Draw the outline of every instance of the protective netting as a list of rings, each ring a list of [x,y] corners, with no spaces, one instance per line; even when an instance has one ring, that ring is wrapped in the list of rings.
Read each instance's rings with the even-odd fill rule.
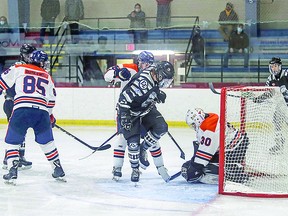
[[[225,117],[225,128],[222,124],[221,130],[225,129],[224,148],[224,161],[223,165],[224,169],[223,190],[224,193],[231,193],[258,194],[259,196],[274,195],[288,195],[288,127],[288,108],[279,88],[269,87],[246,87],[242,88],[227,88],[226,95],[226,99],[221,108],[223,114],[225,111],[225,116],[222,115],[221,118]],[[231,126],[226,122],[230,122],[237,130],[231,133]]]

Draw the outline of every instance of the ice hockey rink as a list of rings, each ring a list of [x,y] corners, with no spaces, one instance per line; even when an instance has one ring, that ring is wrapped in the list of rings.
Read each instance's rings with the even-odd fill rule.
[[[124,216],[135,215],[140,216],[149,215],[166,216],[170,215],[185,216],[238,216],[272,215],[283,216],[288,214],[288,198],[257,198],[239,197],[218,195],[218,185],[192,184],[187,183],[181,176],[168,183],[164,182],[157,172],[150,155],[149,157],[151,164],[149,168],[142,172],[141,178],[137,188],[130,181],[131,168],[126,156],[124,165],[123,176],[119,182],[113,182],[111,173],[113,164],[113,144],[117,139],[111,140],[112,147],[108,150],[96,152],[87,159],[79,160],[93,151],[58,129],[54,128],[54,135],[63,167],[66,173],[66,183],[55,181],[51,176],[52,170],[40,148],[34,141],[34,135],[32,131],[28,130],[26,145],[26,158],[34,163],[32,169],[19,171],[17,185],[13,186],[0,182],[0,216],[7,216],[80,216],[92,216],[111,215]],[[68,131],[89,144],[97,147],[115,133],[115,127],[75,126],[60,125]],[[184,160],[180,158],[180,152],[169,136],[165,135],[161,140],[161,144],[166,167],[171,175],[178,172]],[[184,151],[187,160],[191,158],[192,142],[195,136],[194,132],[189,128],[169,128],[170,132]],[[5,147],[3,139],[6,131],[6,125],[0,125],[1,143],[0,153],[2,161]],[[8,171],[1,169],[1,176]]]

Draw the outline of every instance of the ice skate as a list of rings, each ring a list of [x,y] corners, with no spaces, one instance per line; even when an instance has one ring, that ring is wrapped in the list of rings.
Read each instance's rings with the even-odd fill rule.
[[[139,157],[140,167],[145,170],[146,170],[146,169],[150,164],[148,160],[148,158],[147,151],[144,149],[143,142],[140,146],[140,152]]]
[[[55,166],[54,171],[52,175],[52,177],[56,179],[58,181],[66,182],[66,179],[64,178],[65,174],[61,165],[59,159],[53,162],[53,163]]]
[[[139,181],[140,174],[139,169],[140,168],[132,168],[131,179],[132,182],[135,182],[135,187]]]
[[[24,156],[22,158],[20,155],[19,161],[19,165],[18,169],[20,170],[24,170],[32,168],[32,162],[26,160]]]
[[[19,162],[18,160],[14,160],[13,162],[13,166],[10,169],[8,173],[8,174],[3,175],[3,177],[5,184],[17,185],[16,184],[16,180],[18,176],[18,170]]]
[[[165,182],[169,182],[170,178],[170,176],[167,171],[167,169],[163,166],[159,166],[161,167],[157,167],[158,173],[162,178]]]
[[[115,182],[119,181],[119,180],[122,176],[121,168],[122,169],[121,167],[113,167],[113,168],[112,172],[113,176],[112,180],[117,181]]]

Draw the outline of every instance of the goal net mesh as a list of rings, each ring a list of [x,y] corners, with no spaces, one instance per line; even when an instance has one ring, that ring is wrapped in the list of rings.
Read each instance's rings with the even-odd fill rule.
[[[220,152],[224,155],[220,159],[219,191],[224,194],[266,196],[288,196],[288,134],[288,108],[279,88],[269,87],[231,87],[229,88],[222,88],[221,95],[221,107]]]

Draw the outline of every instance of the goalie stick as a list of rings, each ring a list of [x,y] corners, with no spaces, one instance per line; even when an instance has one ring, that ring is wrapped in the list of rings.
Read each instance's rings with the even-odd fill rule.
[[[89,148],[95,151],[100,151],[109,149],[111,146],[110,144],[104,145],[103,144],[97,147],[92,146],[83,141],[69,132],[67,131],[63,128],[56,124],[55,123],[55,127],[59,129],[63,132],[65,133],[79,142]]]

